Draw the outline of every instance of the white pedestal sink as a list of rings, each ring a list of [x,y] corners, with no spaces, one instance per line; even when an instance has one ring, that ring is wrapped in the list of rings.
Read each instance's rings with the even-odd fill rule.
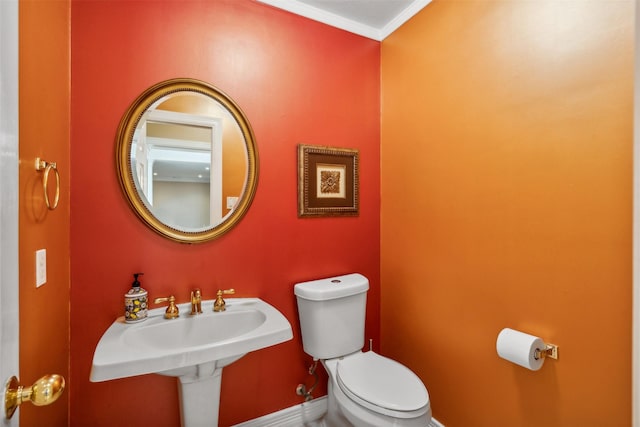
[[[228,298],[226,302],[226,312],[212,312],[213,300],[202,302],[202,314],[191,316],[189,303],[178,305],[181,315],[176,319],[164,319],[164,308],[150,310],[147,320],[137,323],[127,324],[121,316],[105,332],[95,350],[90,380],[96,382],[152,373],[178,377],[181,421],[183,427],[217,427],[222,369],[247,353],[287,341],[292,338],[291,325],[277,309],[258,298]]]

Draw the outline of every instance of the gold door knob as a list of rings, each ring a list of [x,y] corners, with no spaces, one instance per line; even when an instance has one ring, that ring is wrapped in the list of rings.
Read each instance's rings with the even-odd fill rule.
[[[18,383],[18,379],[14,376],[7,381],[5,388],[5,413],[6,419],[10,419],[19,405],[29,399],[35,406],[42,406],[50,404],[57,400],[63,392],[65,385],[65,381],[63,377],[54,373],[53,375],[45,375],[38,380],[30,387],[24,387]]]

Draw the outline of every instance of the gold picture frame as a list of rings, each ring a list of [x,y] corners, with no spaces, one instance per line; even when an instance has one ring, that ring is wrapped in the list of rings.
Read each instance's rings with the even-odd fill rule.
[[[359,216],[359,150],[355,149],[308,145],[300,144],[298,148],[298,217]]]

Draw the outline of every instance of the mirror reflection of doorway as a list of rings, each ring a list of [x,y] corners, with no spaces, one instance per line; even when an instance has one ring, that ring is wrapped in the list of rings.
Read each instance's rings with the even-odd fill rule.
[[[146,115],[135,138],[135,147],[131,152],[136,154],[132,161],[138,183],[144,194],[148,208],[165,224],[183,230],[202,230],[220,222],[223,216],[222,189],[222,124],[221,119],[160,110],[151,110]]]

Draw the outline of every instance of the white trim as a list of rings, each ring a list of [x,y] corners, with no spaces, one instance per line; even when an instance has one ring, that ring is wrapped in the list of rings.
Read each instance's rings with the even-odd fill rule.
[[[380,30],[381,38],[378,40],[382,41],[410,19],[430,3],[433,0],[415,0],[409,7],[404,10],[391,21]]]
[[[633,331],[632,354],[632,427],[640,427],[640,309],[640,189],[640,8],[635,1],[635,50],[634,54],[635,68],[634,81],[633,144],[633,209],[632,248],[633,302],[632,327]]]
[[[428,4],[432,1],[430,0],[416,0],[387,24],[382,28],[373,27],[359,22],[295,0],[255,0],[257,1],[316,21],[378,41],[381,41],[407,21]]]
[[[306,422],[318,420],[324,415],[327,410],[327,396],[297,405],[245,422],[236,425],[233,427],[297,427],[304,426]]]
[[[232,427],[299,427],[309,425],[314,425],[313,422],[318,420],[324,415],[327,410],[327,397],[325,396],[320,398],[284,409],[261,417],[238,424]],[[434,418],[433,418],[427,427],[446,427]],[[323,425],[319,422],[318,425]]]
[[[19,83],[18,63],[19,41],[19,5],[17,0],[4,1],[0,0],[0,174],[0,347],[0,380],[4,385],[10,376],[19,376],[19,303],[19,236],[18,232],[19,216]],[[17,427],[20,423],[20,412],[18,409],[11,420],[3,420],[2,427]],[[5,394],[3,389],[0,396]]]
[[[312,6],[307,4],[298,2],[294,0],[256,0],[259,2],[267,4],[290,12],[331,26],[351,32],[374,40],[381,41],[381,33],[379,29],[343,17]]]

